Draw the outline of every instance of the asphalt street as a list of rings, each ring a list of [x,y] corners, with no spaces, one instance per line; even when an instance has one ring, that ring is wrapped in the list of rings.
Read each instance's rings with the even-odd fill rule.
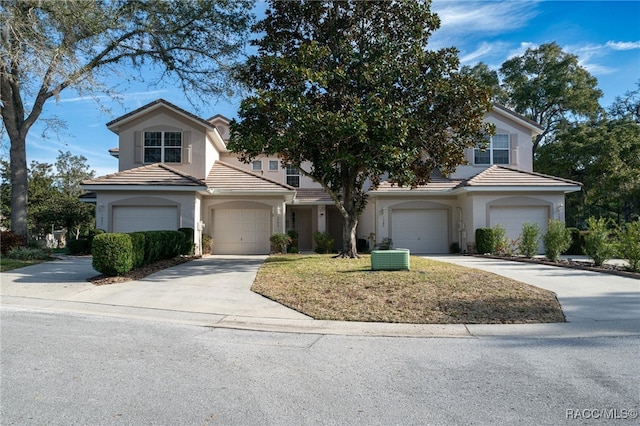
[[[638,424],[637,411],[640,406],[640,336],[543,338],[508,336],[425,338],[355,336],[249,331],[71,313],[48,312],[5,306],[0,308],[1,356],[1,425],[431,425],[521,424],[525,425]]]

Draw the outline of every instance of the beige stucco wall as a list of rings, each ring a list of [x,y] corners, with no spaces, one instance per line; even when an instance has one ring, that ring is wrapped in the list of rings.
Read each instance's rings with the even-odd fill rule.
[[[119,170],[122,171],[145,165],[135,162],[135,135],[137,131],[177,131],[188,132],[188,142],[183,135],[183,144],[191,150],[189,158],[184,158],[184,149],[182,163],[167,163],[167,165],[199,179],[204,179],[208,171],[207,164],[216,160],[217,152],[211,142],[207,140],[203,126],[194,126],[194,122],[166,109],[152,111],[123,125],[119,130]]]
[[[113,224],[112,211],[114,206],[178,206],[179,222],[177,228],[184,227],[196,228],[198,217],[196,211],[198,204],[193,193],[167,192],[162,191],[154,192],[150,191],[144,194],[145,195],[108,191],[99,191],[97,196],[96,209],[96,227],[112,233],[113,228]]]
[[[515,147],[515,157],[516,161],[504,166],[529,171],[533,171],[533,152],[532,133],[530,129],[515,121],[510,120],[492,110],[485,116],[484,121],[493,124],[496,128],[496,133],[508,133]],[[456,179],[472,177],[488,167],[487,165],[473,165],[474,153],[474,148],[469,148],[464,152],[469,165],[463,165],[458,167],[456,171],[451,177]]]

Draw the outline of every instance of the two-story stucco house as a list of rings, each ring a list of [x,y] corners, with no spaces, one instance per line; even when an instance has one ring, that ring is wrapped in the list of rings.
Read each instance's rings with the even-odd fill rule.
[[[299,250],[313,250],[313,232],[329,232],[341,248],[342,218],[333,202],[317,183],[299,174],[296,168],[285,165],[276,157],[259,158],[251,164],[243,164],[225,147],[229,136],[229,120],[219,115],[205,120],[161,98],[106,124],[119,138],[118,148],[110,150],[119,160],[119,172],[84,182],[82,188],[96,193],[96,226],[109,232],[126,232],[191,227],[195,229],[194,242],[198,245],[203,232],[214,238],[213,252],[219,254],[265,254],[270,252],[269,236],[292,229],[299,231]],[[436,177],[427,185],[413,189],[396,187],[384,181],[377,190],[369,191],[369,201],[358,226],[358,238],[368,241],[369,247],[390,237],[395,247],[409,248],[413,253],[448,253],[453,242],[464,250],[474,243],[475,229],[503,224],[509,238],[517,238],[523,222],[535,222],[545,231],[549,219],[564,219],[564,193],[581,190],[579,183],[532,172],[532,137],[543,131],[538,125],[497,104],[484,118],[495,125],[496,131],[487,150],[469,149],[467,155],[468,165],[461,166],[448,178]]]

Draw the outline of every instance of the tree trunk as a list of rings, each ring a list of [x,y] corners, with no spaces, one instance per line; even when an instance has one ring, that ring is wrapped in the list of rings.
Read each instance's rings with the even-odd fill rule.
[[[349,217],[344,219],[343,228],[343,247],[341,252],[337,257],[346,258],[358,258],[360,257],[357,251],[357,244],[356,231],[358,220],[354,215],[349,215]]]
[[[353,196],[357,192],[354,183],[350,183],[349,179],[345,179],[346,184],[343,187],[343,202],[339,209],[343,216],[343,247],[340,254],[336,257],[345,258],[358,258],[360,257],[357,251],[356,238],[356,230],[359,218],[359,214],[356,208],[356,201]]]
[[[23,237],[25,242],[27,242],[27,191],[28,187],[26,149],[26,135],[21,132],[15,132],[8,131],[11,143],[10,154],[11,184],[11,230],[15,233]]]

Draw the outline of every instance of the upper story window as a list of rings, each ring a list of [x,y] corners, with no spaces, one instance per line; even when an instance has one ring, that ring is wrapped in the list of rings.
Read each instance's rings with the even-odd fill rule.
[[[483,150],[479,147],[474,148],[474,164],[479,165],[490,165],[497,164],[508,165],[510,162],[510,145],[509,134],[496,134],[490,138],[489,145]]]
[[[182,132],[166,132],[156,131],[150,132],[144,132],[143,159],[144,163],[156,163],[160,162],[167,163],[180,163],[182,160]]]
[[[287,165],[286,168],[286,181],[287,185],[289,185],[293,187],[299,187],[300,185],[300,174],[299,169],[291,165]]]
[[[252,170],[255,171],[261,171],[262,169],[262,161],[258,160],[252,162]]]
[[[277,171],[278,169],[278,163],[280,163],[276,160],[270,160],[269,163],[269,171]]]

